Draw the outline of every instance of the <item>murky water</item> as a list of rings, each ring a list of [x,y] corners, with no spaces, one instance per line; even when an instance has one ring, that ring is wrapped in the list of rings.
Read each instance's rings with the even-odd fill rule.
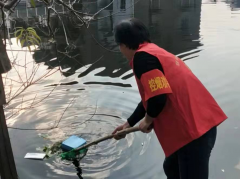
[[[113,36],[113,27],[119,20],[132,17],[140,18],[150,29],[153,42],[182,58],[210,91],[230,118],[220,126],[216,145],[212,155],[210,167],[210,179],[234,179],[240,177],[240,124],[239,115],[240,97],[239,93],[240,87],[239,81],[240,71],[239,53],[240,45],[240,1],[188,0],[115,0],[111,6],[104,10],[97,16],[98,20],[91,21],[88,29],[81,27],[77,28],[79,22],[68,15],[63,15],[62,18],[66,26],[67,40],[64,36],[63,28],[60,28],[61,22],[56,17],[52,17],[51,23],[55,32],[57,45],[52,44],[46,35],[47,29],[44,23],[44,8],[29,12],[29,16],[36,14],[41,15],[40,22],[36,27],[42,39],[41,50],[32,54],[33,58],[39,65],[36,78],[48,73],[55,73],[34,84],[13,100],[6,109],[6,116],[10,117],[16,110],[21,109],[7,121],[10,126],[23,129],[50,129],[48,130],[23,130],[9,129],[13,149],[18,172],[20,179],[37,179],[58,178],[77,179],[76,172],[73,166],[64,164],[56,158],[43,161],[23,160],[24,155],[28,152],[37,152],[38,148],[50,143],[64,139],[73,134],[79,135],[90,141],[111,133],[114,128],[123,122],[133,111],[140,99],[135,81],[127,62],[118,51]],[[126,179],[130,178],[145,179],[166,179],[162,167],[164,155],[154,133],[146,135],[139,133],[128,135],[124,140],[118,142],[110,140],[91,148],[87,155],[81,163],[84,178],[113,178]],[[18,51],[8,52],[12,60],[18,55],[18,63],[25,63],[24,59],[27,59],[28,66],[27,71],[19,66],[20,75],[24,81],[26,71],[31,75],[33,63],[31,54],[23,52],[15,43],[15,39],[12,39],[12,49]],[[92,14],[109,4],[110,0],[99,0],[92,3],[85,3],[83,9]],[[7,76],[19,80],[18,75],[13,69]],[[26,16],[24,9],[19,9],[15,16],[22,17]],[[16,26],[22,25],[21,21],[17,19]],[[62,73],[56,71],[60,67]],[[40,136],[47,136],[47,140]],[[10,90],[8,85],[5,90]],[[16,91],[18,86],[12,89]]]

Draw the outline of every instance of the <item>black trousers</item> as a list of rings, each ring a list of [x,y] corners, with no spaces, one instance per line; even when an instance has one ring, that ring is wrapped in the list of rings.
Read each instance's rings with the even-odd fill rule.
[[[195,140],[183,147],[173,154],[165,159],[163,167],[166,175],[168,179],[208,179],[209,171],[209,163],[210,155],[216,141],[217,129],[218,128],[214,127],[205,134],[199,138]]]

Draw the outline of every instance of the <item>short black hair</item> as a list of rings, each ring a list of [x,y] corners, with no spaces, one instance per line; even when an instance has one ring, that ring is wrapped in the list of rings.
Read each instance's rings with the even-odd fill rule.
[[[139,45],[145,42],[151,42],[150,38],[150,34],[146,26],[139,20],[135,18],[130,18],[132,19],[123,20],[117,25],[115,27],[114,32],[115,36],[115,40],[118,45],[122,44],[126,45],[129,49],[135,50],[139,48]]]

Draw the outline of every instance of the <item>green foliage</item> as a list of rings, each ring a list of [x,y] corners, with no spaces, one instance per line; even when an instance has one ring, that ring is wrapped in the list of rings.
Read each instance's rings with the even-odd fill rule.
[[[17,27],[16,32],[15,30],[15,35],[17,43],[18,44],[20,40],[21,47],[23,47],[25,43],[31,53],[31,47],[29,46],[33,45],[35,48],[36,49],[35,45],[40,45],[41,38],[38,36],[34,28],[30,27],[29,27],[26,29],[25,29],[22,27]]]
[[[43,148],[43,152],[45,152],[46,156],[46,158],[50,158],[51,157],[55,154],[57,154],[61,152],[61,145],[62,141],[60,141],[55,143],[51,146],[46,146]]]

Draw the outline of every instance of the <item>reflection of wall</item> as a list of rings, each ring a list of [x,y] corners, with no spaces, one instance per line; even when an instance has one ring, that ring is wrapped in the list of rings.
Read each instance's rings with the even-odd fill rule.
[[[198,0],[176,0],[176,3],[178,7],[193,7],[198,4],[199,4],[200,1]]]
[[[133,6],[134,0],[118,0],[113,3],[113,13],[115,13],[119,12],[119,13],[113,16],[113,26],[114,28],[116,24],[120,21],[124,19],[130,18],[133,17],[134,11],[133,13],[134,8]],[[132,8],[129,8],[130,7]]]
[[[161,9],[161,0],[150,0],[150,7],[153,11],[153,9],[159,10],[157,9]]]
[[[134,10],[134,17],[140,19],[144,24],[148,26],[149,24],[150,11],[149,9],[151,2],[150,4],[150,0],[145,0],[147,1],[141,1],[141,2],[136,4]]]
[[[113,35],[113,30],[117,23],[124,19],[130,18],[133,17],[133,11],[134,7],[132,6],[133,0],[115,0],[112,5],[111,8],[106,9],[108,10],[103,10],[101,13],[101,17],[103,17],[110,16],[102,20],[97,21],[98,36],[97,36],[100,41],[108,48],[112,48],[111,49],[115,46],[116,46]],[[99,3],[99,9],[102,8],[103,4]]]
[[[235,4],[237,8],[240,8],[240,0],[234,0],[237,2]]]
[[[231,7],[233,10],[238,9],[240,8],[240,0],[232,0],[231,3]]]
[[[135,8],[135,17],[141,16],[148,17],[150,18],[144,18],[144,23],[149,27],[152,40],[156,43],[167,50],[173,53],[179,53],[193,49],[200,45],[198,41],[194,42],[193,40],[199,39],[200,18],[201,8],[201,0],[170,0],[166,1],[162,0],[155,0],[150,2],[149,7],[143,11],[139,8]],[[160,11],[155,11],[157,3],[160,7]],[[156,3],[153,7],[151,3]]]
[[[120,21],[127,18],[133,17],[133,11],[134,7],[131,7],[133,0],[115,0],[113,4],[106,9],[101,12],[98,17],[107,17],[91,24],[91,31],[94,35],[94,36],[98,41],[100,43],[106,48],[112,50],[118,50],[118,49],[114,40],[114,36],[113,31],[114,26]],[[86,60],[85,64],[93,63],[103,55],[102,59],[93,65],[84,73],[81,76],[87,75],[86,74],[96,68],[105,67],[105,69],[97,75],[103,76],[118,77],[127,71],[130,68],[126,65],[122,66],[121,63],[125,62],[124,61],[119,53],[112,53],[108,52],[102,48],[91,38],[89,38],[83,48],[82,52],[83,56]],[[101,9],[113,1],[106,1],[98,0],[98,9]],[[120,68],[119,72],[113,73],[113,71]],[[84,30],[86,34],[88,33]]]

